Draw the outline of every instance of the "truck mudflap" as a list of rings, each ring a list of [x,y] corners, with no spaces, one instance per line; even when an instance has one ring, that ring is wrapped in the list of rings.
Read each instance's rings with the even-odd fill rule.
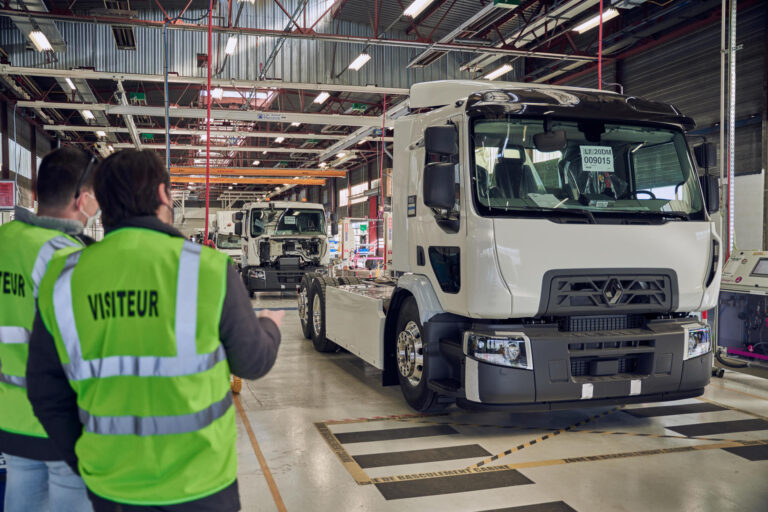
[[[298,287],[303,276],[307,273],[324,271],[323,267],[306,267],[287,270],[281,270],[269,268],[250,267],[244,271],[243,279],[249,291],[253,292],[272,291],[295,291]]]
[[[682,399],[700,395],[710,379],[713,359],[712,352],[687,359],[683,358],[688,334],[684,327],[691,324],[690,318],[652,322],[644,329],[630,329],[623,331],[582,332],[578,333],[536,328],[514,329],[525,334],[530,340],[532,368],[512,368],[489,363],[469,356],[465,357],[463,384],[467,405],[509,406],[534,410]]]

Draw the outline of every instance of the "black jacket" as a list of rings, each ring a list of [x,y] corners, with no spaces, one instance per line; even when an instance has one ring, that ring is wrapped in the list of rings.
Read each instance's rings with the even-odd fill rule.
[[[77,459],[74,448],[83,428],[79,419],[75,393],[69,385],[63,370],[52,337],[37,314],[31,337],[27,373],[28,395],[35,413],[64,460],[77,472]],[[232,373],[247,379],[256,379],[266,374],[274,364],[280,341],[280,331],[270,319],[256,317],[246,290],[234,268],[230,265],[227,276],[226,291],[220,324],[219,334]],[[118,506],[106,500],[91,497],[98,510],[160,510],[194,512],[212,511],[223,512],[239,510],[239,500],[236,482],[231,486],[207,498],[170,507],[159,508]],[[181,237],[181,233],[154,217],[138,217],[127,220],[115,228],[134,227],[154,230]]]

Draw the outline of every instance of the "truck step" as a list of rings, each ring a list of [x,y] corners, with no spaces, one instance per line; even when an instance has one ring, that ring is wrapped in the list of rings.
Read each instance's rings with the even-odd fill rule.
[[[461,383],[454,379],[432,379],[428,381],[428,387],[441,394],[444,394],[452,396],[456,396],[463,395]]]

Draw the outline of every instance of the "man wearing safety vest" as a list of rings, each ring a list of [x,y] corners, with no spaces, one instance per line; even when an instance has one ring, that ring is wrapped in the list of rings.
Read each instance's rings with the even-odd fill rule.
[[[37,187],[38,215],[23,208],[15,207],[15,221],[0,226],[0,449],[7,463],[7,476],[4,511],[9,512],[45,511],[49,510],[78,512],[92,510],[83,482],[66,464],[34,414],[27,396],[26,368],[29,351],[29,338],[35,316],[39,285],[48,264],[55,252],[68,247],[81,247],[90,240],[82,234],[85,223],[97,216],[98,208],[92,186],[94,159],[79,149],[67,147],[50,152],[43,160],[38,171]]]
[[[187,241],[174,227],[169,175],[158,156],[150,151],[125,150],[108,157],[95,172],[94,189],[100,202],[106,234],[103,241],[85,249],[54,257],[40,286],[39,309],[30,343],[35,355],[28,361],[29,396],[36,414],[67,462],[80,471],[96,511],[235,511],[240,509],[237,476],[235,411],[230,386],[230,372],[251,380],[266,375],[276,359],[280,338],[279,328],[284,312],[263,312],[257,317],[239,277],[225,254]]]

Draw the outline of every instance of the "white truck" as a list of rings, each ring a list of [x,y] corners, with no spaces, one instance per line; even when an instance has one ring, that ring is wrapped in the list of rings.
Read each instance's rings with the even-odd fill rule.
[[[241,237],[235,233],[235,229],[234,210],[218,210],[212,217],[212,238],[217,249],[229,255],[239,270],[241,267],[242,252],[241,241]]]
[[[697,173],[684,133],[694,122],[669,105],[604,91],[543,85],[473,81],[447,81],[417,84],[410,89],[410,113],[395,120],[393,214],[393,277],[388,283],[310,275],[303,280],[299,293],[299,313],[304,333],[320,352],[343,347],[382,371],[383,385],[399,384],[406,401],[419,412],[440,408],[455,401],[460,406],[535,410],[680,399],[700,395],[712,375],[710,328],[694,314],[716,306],[721,274],[720,239],[709,216],[719,205],[717,179]],[[695,156],[712,155],[712,146],[702,146]]]
[[[235,213],[235,234],[241,236],[242,256],[242,278],[252,297],[255,291],[295,291],[305,273],[324,273],[329,261],[329,253],[325,220],[325,212],[322,204],[284,201],[269,201],[244,204],[242,211]]]

